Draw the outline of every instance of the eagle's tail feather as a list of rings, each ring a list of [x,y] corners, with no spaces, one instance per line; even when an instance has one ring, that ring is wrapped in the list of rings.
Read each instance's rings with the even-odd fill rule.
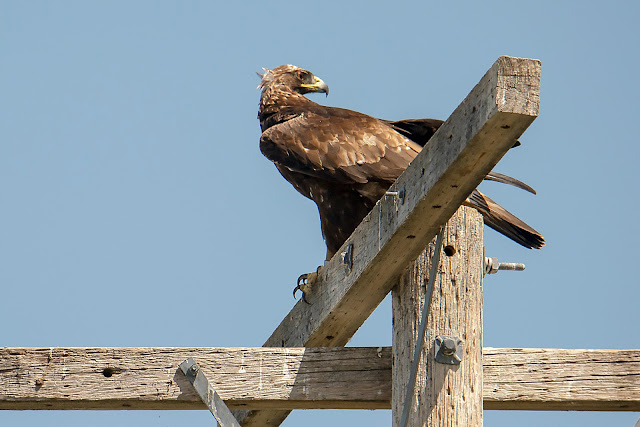
[[[486,180],[498,182],[514,186],[529,192],[536,195],[536,191],[531,187],[525,183],[515,178],[499,173],[491,171],[484,179]]]
[[[540,249],[545,243],[544,237],[534,229],[512,214],[488,197],[477,190],[474,190],[465,203],[465,204],[478,210],[483,216],[485,224],[509,238],[525,247],[530,248]]]

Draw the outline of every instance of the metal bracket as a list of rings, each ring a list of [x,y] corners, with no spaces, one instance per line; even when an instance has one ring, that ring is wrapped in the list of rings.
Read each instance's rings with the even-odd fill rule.
[[[435,358],[436,362],[443,364],[457,365],[462,361],[463,349],[463,341],[457,337],[443,336],[437,336],[435,339]]]
[[[387,191],[385,192],[385,196],[391,196],[396,197],[399,201],[400,199],[400,204],[404,204],[405,200],[406,192],[405,187],[403,187],[397,191]]]
[[[220,427],[241,427],[240,425],[224,402],[216,392],[210,385],[205,375],[201,372],[199,367],[192,358],[188,358],[178,366],[193,386],[198,395],[207,406],[217,421]]]
[[[353,243],[349,243],[346,248],[344,252],[341,252],[341,263],[347,266],[348,270],[351,271],[353,266]]]

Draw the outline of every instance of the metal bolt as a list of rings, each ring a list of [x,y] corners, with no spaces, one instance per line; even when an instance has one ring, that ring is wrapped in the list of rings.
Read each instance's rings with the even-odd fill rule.
[[[500,263],[499,267],[498,268],[499,270],[520,271],[524,271],[526,266],[522,263]]]
[[[197,364],[193,364],[189,369],[190,374],[195,375],[199,370],[200,369],[198,365]]]
[[[456,350],[456,343],[454,339],[452,338],[446,338],[442,341],[441,346],[441,351],[443,355],[448,356],[455,354]]]
[[[499,262],[497,258],[485,257],[485,274],[495,274],[500,270],[517,271],[521,271],[525,270],[525,265],[522,263],[513,263]]]

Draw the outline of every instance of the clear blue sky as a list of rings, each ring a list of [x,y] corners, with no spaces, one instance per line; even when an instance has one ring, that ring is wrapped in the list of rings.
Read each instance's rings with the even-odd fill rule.
[[[640,56],[639,7],[637,2],[484,1],[480,2],[340,2],[108,1],[0,1],[0,281],[2,292],[0,346],[260,346],[294,304],[290,293],[299,274],[316,269],[325,253],[315,205],[298,194],[259,152],[257,70],[289,62],[309,69],[330,84],[331,96],[312,99],[389,119],[425,117],[447,118],[499,55],[539,58],[543,66],[540,116],[523,136],[523,146],[510,152],[496,168],[536,187],[538,197],[487,182],[482,189],[542,232],[549,242],[542,251],[527,251],[489,229],[485,239],[488,255],[527,264],[526,273],[503,273],[485,279],[484,345],[498,347],[597,348],[640,348],[637,262],[640,227],[637,221],[640,153],[637,128]],[[135,426],[211,426],[209,412],[13,412],[0,412],[0,425]],[[638,413],[485,412],[486,425],[632,426]],[[390,426],[391,411],[295,411],[284,425]],[[391,306],[386,299],[349,345],[372,346],[391,345]],[[185,290],[200,297],[185,300]]]

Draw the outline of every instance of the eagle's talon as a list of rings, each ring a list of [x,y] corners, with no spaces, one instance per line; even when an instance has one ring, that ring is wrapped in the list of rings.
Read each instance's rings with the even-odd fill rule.
[[[293,293],[294,300],[296,298],[296,294],[298,290],[300,290],[302,295],[301,299],[306,303],[310,305],[310,304],[306,299],[306,294],[305,292],[300,285],[298,285],[294,288]]]
[[[311,305],[311,303],[310,303],[306,300],[306,296],[304,292],[302,292],[302,296],[301,298],[303,302],[309,305]]]
[[[317,279],[320,270],[319,266],[317,271],[312,273],[307,273],[300,275],[297,280],[297,284],[293,291],[294,298],[296,298],[296,294],[299,289],[302,294],[301,299],[306,303],[310,305],[306,298],[306,295],[310,288]]]
[[[294,289],[293,291],[293,295],[294,299],[296,298],[296,294],[298,290],[300,290],[302,294],[301,298],[305,303],[309,304],[307,300],[306,299],[305,293],[305,289],[307,286],[307,280],[308,274],[303,274],[301,275],[300,275],[297,281],[297,285]]]

